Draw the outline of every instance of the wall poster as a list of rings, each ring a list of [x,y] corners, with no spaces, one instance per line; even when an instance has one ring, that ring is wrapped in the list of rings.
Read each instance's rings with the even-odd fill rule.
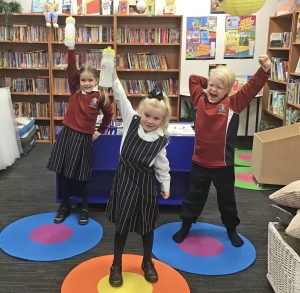
[[[256,20],[256,16],[252,15],[248,16],[226,16],[225,31],[224,57],[224,59],[243,58],[253,58],[254,54],[255,44],[255,36]]]
[[[202,17],[187,17],[187,22],[186,45],[186,60],[215,59],[216,43],[217,18],[218,17],[212,16],[206,17],[200,16]]]

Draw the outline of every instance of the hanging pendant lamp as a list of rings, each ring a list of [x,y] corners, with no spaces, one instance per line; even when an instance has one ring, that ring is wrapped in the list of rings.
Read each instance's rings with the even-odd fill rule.
[[[235,16],[242,16],[249,15],[255,13],[260,10],[263,6],[265,4],[266,0],[219,0],[219,3],[224,12],[230,15]]]

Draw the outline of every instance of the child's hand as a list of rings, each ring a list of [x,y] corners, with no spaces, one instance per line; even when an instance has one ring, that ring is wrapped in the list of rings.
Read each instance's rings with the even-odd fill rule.
[[[271,66],[271,62],[268,56],[269,55],[260,55],[259,58],[259,63],[265,72],[268,72]]]
[[[166,192],[162,191],[161,194],[164,199],[168,199],[170,196],[170,192]]]
[[[101,134],[97,131],[95,131],[93,135],[93,141],[97,139]]]

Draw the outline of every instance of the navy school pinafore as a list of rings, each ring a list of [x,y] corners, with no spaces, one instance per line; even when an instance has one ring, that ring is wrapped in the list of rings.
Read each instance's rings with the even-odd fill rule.
[[[139,137],[138,132],[138,128],[140,124],[140,117],[134,115],[123,144],[116,173],[113,180],[113,186],[109,198],[106,211],[107,218],[116,225],[116,231],[121,234],[131,232],[136,232],[141,235],[143,235],[155,229],[155,223],[159,216],[157,198],[157,192],[155,182],[155,178],[154,167],[149,165],[165,145],[166,147],[168,141],[165,136],[160,137],[156,140],[152,142],[146,141]]]

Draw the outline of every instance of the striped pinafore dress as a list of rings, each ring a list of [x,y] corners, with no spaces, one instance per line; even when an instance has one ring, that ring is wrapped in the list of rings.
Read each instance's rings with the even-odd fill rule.
[[[140,124],[140,117],[134,115],[123,144],[116,173],[114,177],[113,184],[107,206],[106,213],[108,219],[116,225],[116,231],[121,234],[131,232],[136,232],[141,235],[143,235],[155,229],[155,223],[159,215],[158,211],[157,194],[155,180],[154,166],[149,166],[158,153],[167,145],[167,138],[163,136],[152,142],[146,141],[139,137],[138,132],[138,128]]]

